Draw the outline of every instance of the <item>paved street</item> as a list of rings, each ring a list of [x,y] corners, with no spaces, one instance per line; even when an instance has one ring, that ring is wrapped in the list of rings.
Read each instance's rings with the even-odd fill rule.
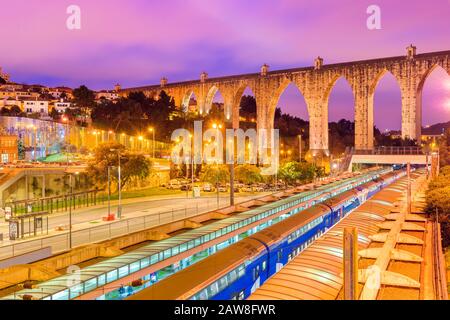
[[[107,204],[74,211],[72,215],[72,243],[73,247],[104,240],[128,233],[140,230],[186,217],[217,209],[217,199],[214,193],[200,198],[194,199],[179,195],[157,199],[128,199],[122,202],[122,221],[106,222],[101,219],[107,214]],[[69,218],[69,213],[58,213],[49,217],[49,234],[33,237],[29,237],[23,240],[10,241],[7,237],[8,233],[8,223],[1,221],[0,226],[0,232],[4,233],[5,240],[0,243],[0,260],[21,254],[47,246],[51,246],[53,253],[60,252],[69,249],[69,236],[68,232]],[[253,198],[260,197],[268,193],[236,195],[236,203],[243,202]],[[229,194],[222,194],[220,198],[220,207],[228,206],[229,202]],[[117,212],[117,201],[112,201],[111,212]],[[66,230],[62,231],[55,230],[59,226],[64,226]]]

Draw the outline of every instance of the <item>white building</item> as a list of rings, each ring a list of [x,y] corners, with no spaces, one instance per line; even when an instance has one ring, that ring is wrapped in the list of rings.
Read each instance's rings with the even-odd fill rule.
[[[95,99],[98,100],[104,99],[114,101],[112,100],[116,100],[120,98],[120,94],[118,92],[114,91],[109,91],[103,90],[98,92],[97,91]]]
[[[23,110],[27,113],[33,113],[48,114],[48,112],[49,102],[45,100],[24,100],[23,103]]]
[[[22,101],[19,100],[12,97],[3,97],[5,98],[0,98],[0,108],[6,107],[9,108],[13,106],[16,106],[20,108],[22,105]]]
[[[66,109],[71,107],[72,105],[73,104],[69,102],[65,102],[61,101],[62,102],[55,102],[54,105],[54,109],[59,113],[65,113]]]

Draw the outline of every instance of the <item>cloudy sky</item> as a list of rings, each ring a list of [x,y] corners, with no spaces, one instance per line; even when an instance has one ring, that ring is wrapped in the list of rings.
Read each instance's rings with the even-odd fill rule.
[[[258,71],[262,63],[269,63],[271,70],[311,65],[316,56],[321,55],[327,63],[340,62],[405,54],[405,48],[411,43],[415,44],[420,52],[450,50],[450,0],[369,0],[166,0],[0,0],[2,11],[0,22],[0,65],[18,82],[74,86],[85,84],[94,89],[112,88],[117,81],[124,87],[158,83],[162,75],[173,81],[197,79],[201,71],[207,71],[211,77]],[[426,82],[424,96],[424,124],[450,120],[450,77],[442,70],[437,69]],[[375,99],[375,121],[380,128],[400,128],[400,93],[394,79],[387,75],[379,85]],[[330,120],[336,120],[343,117],[353,119],[353,98],[347,83],[342,79],[332,93],[330,105]],[[281,98],[280,105],[284,111],[306,117],[306,106],[296,88],[289,88]],[[371,3],[381,7],[381,30],[369,30],[366,25],[367,16],[366,9]],[[81,30],[70,30],[66,27],[67,7],[73,3],[81,8]]]

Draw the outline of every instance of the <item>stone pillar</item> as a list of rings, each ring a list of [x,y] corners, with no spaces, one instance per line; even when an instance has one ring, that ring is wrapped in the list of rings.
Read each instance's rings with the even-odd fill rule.
[[[328,154],[328,142],[329,138],[328,129],[328,99],[324,99],[325,93],[325,87],[324,83],[326,82],[322,77],[319,77],[308,80],[312,83],[302,89],[307,106],[309,117],[309,146],[312,156]]]
[[[196,95],[197,103],[197,107],[199,114],[206,115],[207,111],[209,111],[210,110],[206,110],[206,99],[203,97],[197,97]],[[188,103],[189,105],[189,102]]]
[[[362,82],[357,84],[356,88],[353,88],[355,96],[355,150],[368,150],[373,149],[374,145],[374,132],[373,128],[374,124],[373,117],[373,101],[370,101],[369,96],[369,87],[364,81],[360,81]]]
[[[401,83],[402,105],[402,138],[416,139],[420,140],[421,135],[422,109],[422,88],[419,88],[418,80],[419,78],[415,71],[409,68],[407,76],[402,77]]]
[[[315,98],[306,100],[308,106],[310,131],[309,136],[309,146],[312,153],[314,155],[321,151],[328,152],[328,114],[326,109],[320,96]]]
[[[422,92],[424,79],[422,78],[428,71],[426,66],[416,63],[416,46],[411,45],[407,48],[406,61],[400,65],[399,72],[400,86],[402,97],[402,138],[416,139],[420,140],[421,136],[422,98]]]

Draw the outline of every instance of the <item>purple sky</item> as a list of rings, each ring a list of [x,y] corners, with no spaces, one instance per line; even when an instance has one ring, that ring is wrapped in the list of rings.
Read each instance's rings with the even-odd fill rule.
[[[18,82],[76,86],[85,84],[94,89],[111,88],[118,81],[123,87],[158,83],[162,75],[173,81],[197,79],[202,71],[207,71],[211,77],[257,71],[263,63],[268,63],[272,70],[277,69],[311,65],[315,57],[320,55],[329,63],[405,54],[405,47],[411,43],[415,44],[420,52],[450,50],[450,0],[415,1],[395,0],[320,0],[138,0],[0,0],[2,15],[0,22],[0,65]],[[441,70],[436,70],[426,82],[424,96],[424,124],[450,120],[450,77]],[[400,128],[400,95],[396,83],[387,75],[379,85],[375,99],[375,121],[382,128]],[[330,120],[336,120],[342,117],[353,118],[353,100],[348,84],[343,80],[338,83],[330,98]],[[305,116],[306,107],[295,88],[288,88],[279,103],[284,111]],[[381,7],[382,30],[369,31],[366,26],[366,7],[375,3]],[[81,7],[81,30],[70,31],[66,27],[66,9],[71,3]]]

